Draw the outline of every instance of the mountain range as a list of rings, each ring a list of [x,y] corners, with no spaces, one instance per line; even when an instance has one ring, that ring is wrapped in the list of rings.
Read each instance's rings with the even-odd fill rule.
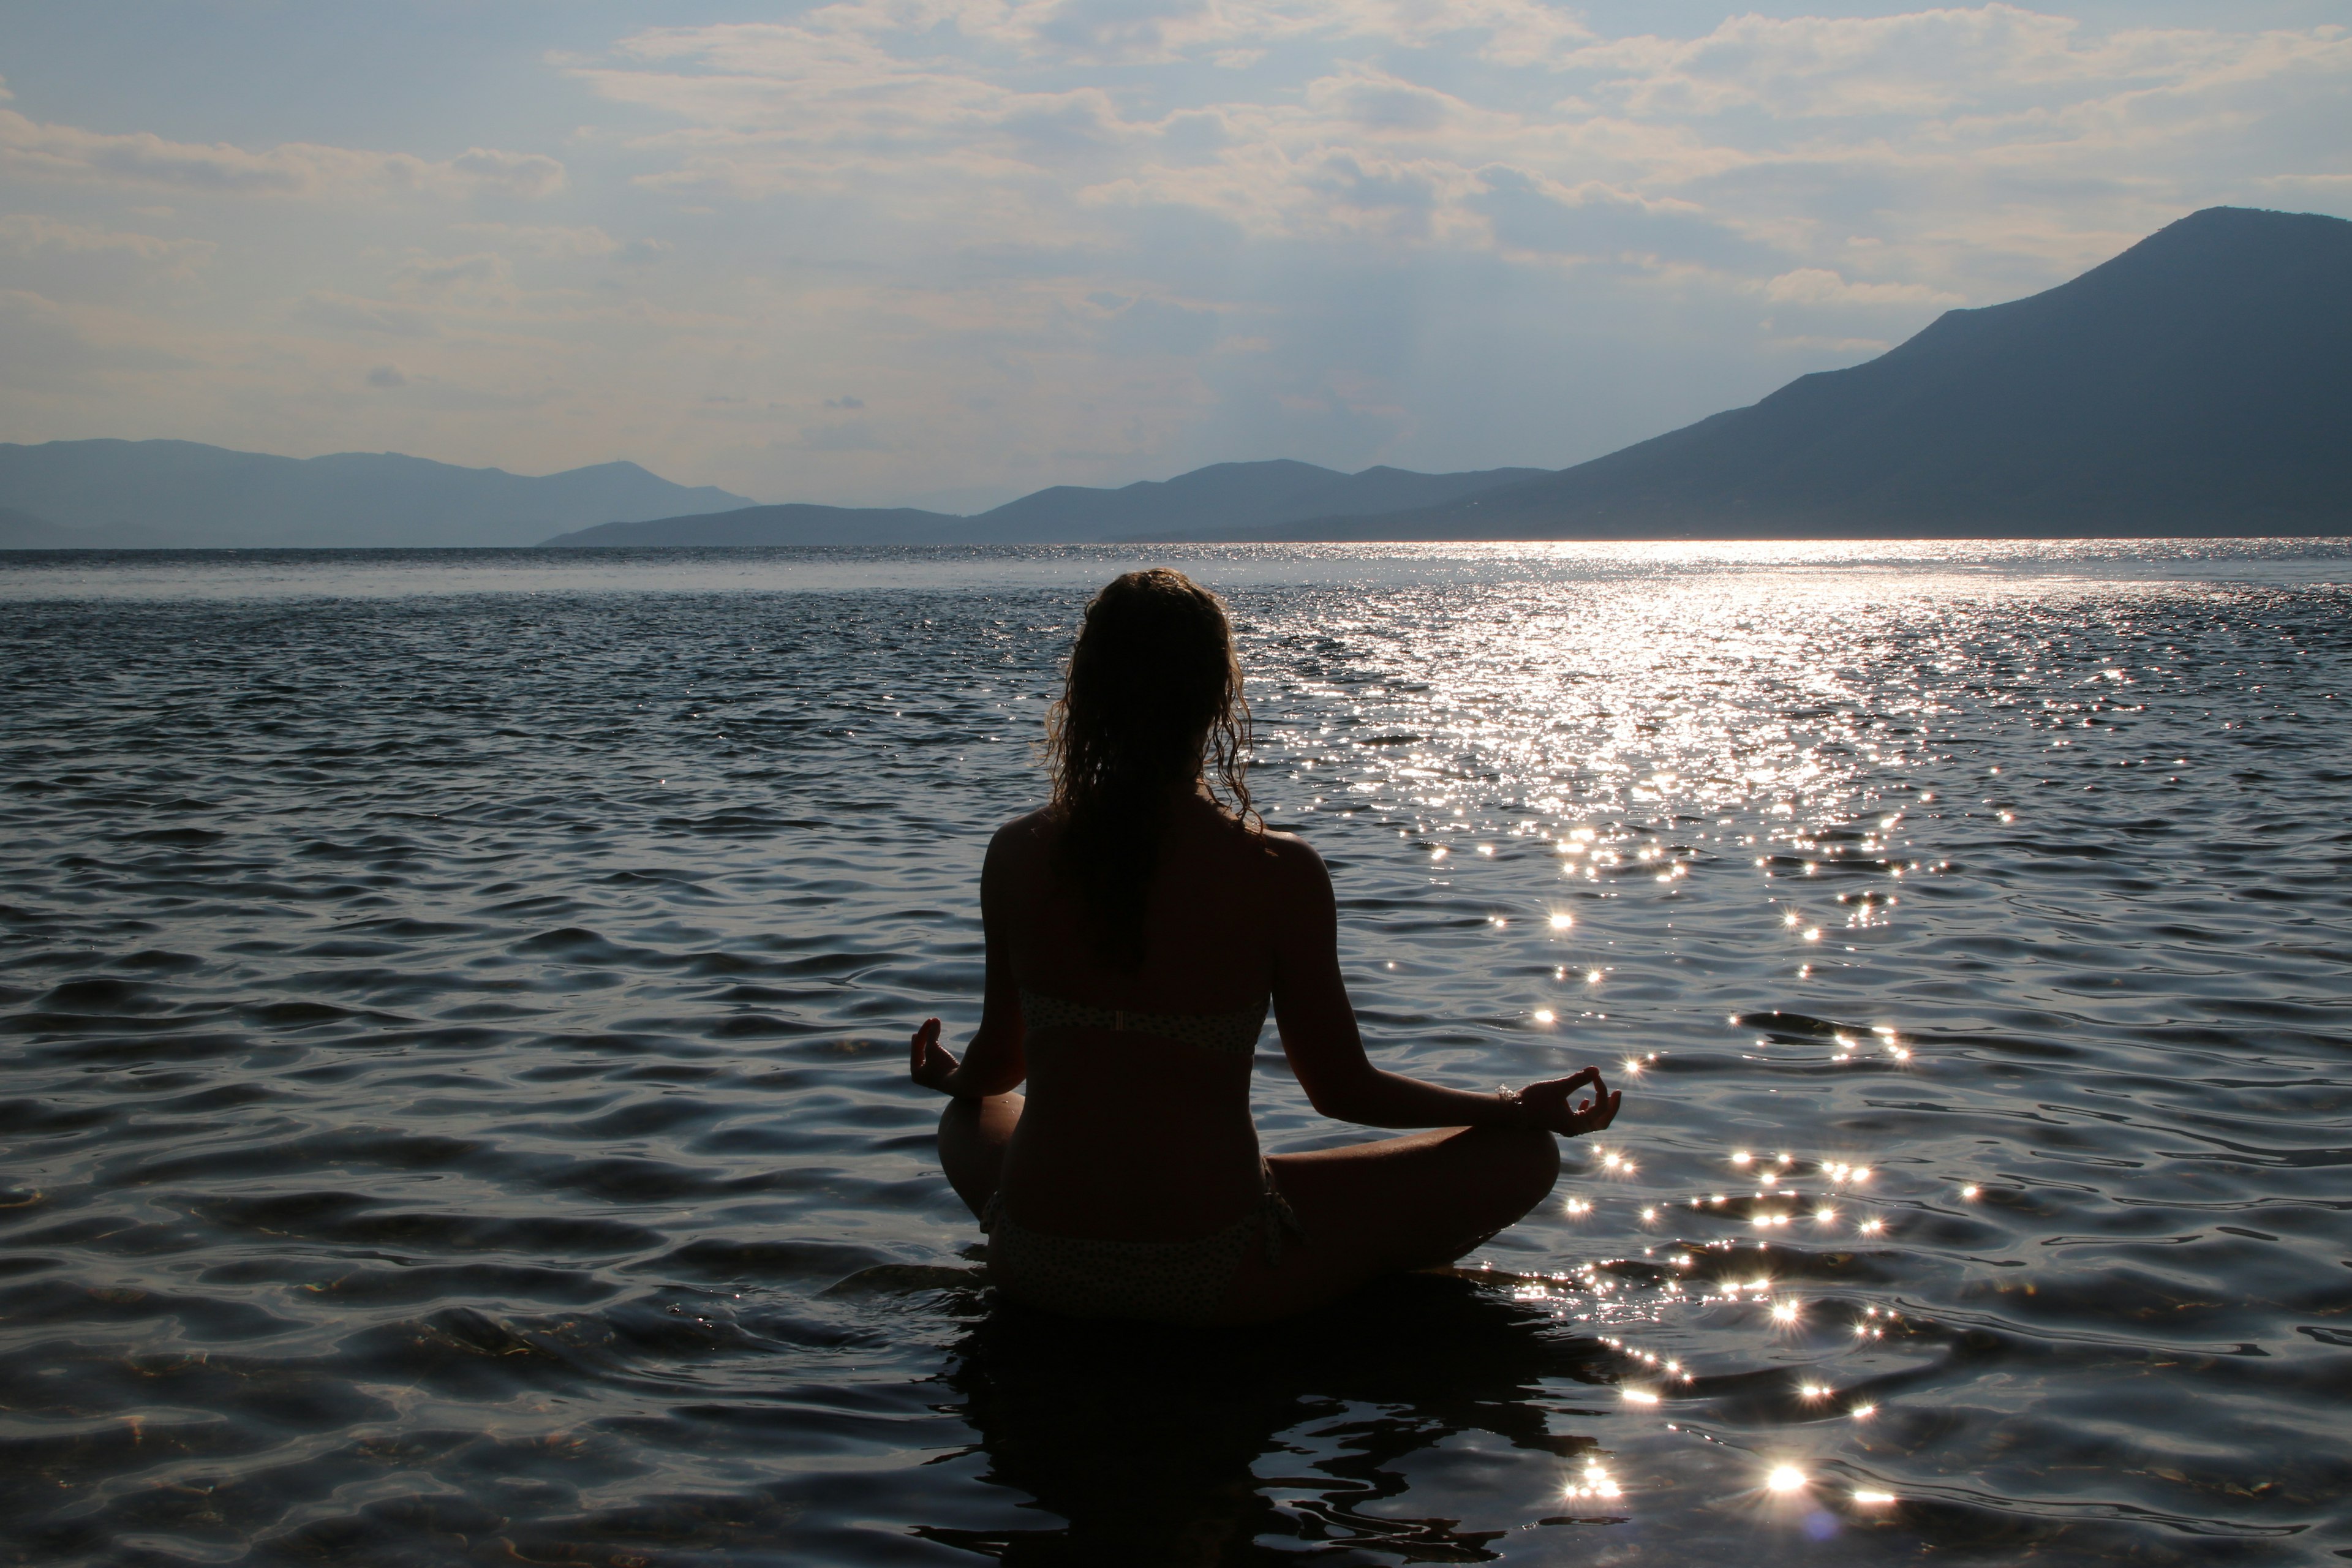
[[[1199,540],[1382,540],[2317,534],[2352,531],[2352,222],[2321,216],[2219,207],[2188,216],[2064,285],[2003,305],[1948,311],[1904,343],[1859,366],[1801,376],[1764,399],[1561,471],[1514,468],[1433,475],[1381,467],[1349,475],[1293,460],[1223,464],[1113,489],[1056,485],[969,518],[908,509],[757,504],[711,487],[688,489],[621,461],[534,479],[388,454],[342,454],[298,461],[173,441],[75,441],[0,447],[0,548],[152,545],[461,545],[652,546],[998,543]]]
[[[1333,516],[1272,530],[1197,529],[1186,537],[1369,540],[2318,534],[2352,532],[2352,222],[2323,216],[2212,207],[2179,220],[2070,282],[2030,298],[1982,309],[1951,310],[1887,353],[1857,367],[1802,376],[1764,399],[1573,468],[1440,506],[1368,520]]]
[[[630,462],[604,463],[542,477],[522,477],[496,468],[468,468],[397,454],[345,453],[302,459],[236,451],[185,441],[93,439],[0,446],[0,548],[272,547],[529,545],[559,530],[619,518],[641,518],[749,507],[750,500],[717,488],[675,485]]]
[[[548,540],[551,546],[620,546],[862,543],[890,544],[1088,542],[1150,534],[1171,537],[1211,518],[1225,528],[1261,532],[1311,520],[1342,515],[1370,517],[1429,508],[1541,476],[1546,470],[1521,468],[1432,475],[1379,466],[1349,475],[1297,460],[1215,464],[1164,481],[1142,481],[1115,489],[1057,485],[969,518],[912,510],[853,509],[795,504],[757,507],[720,514],[605,524]]]

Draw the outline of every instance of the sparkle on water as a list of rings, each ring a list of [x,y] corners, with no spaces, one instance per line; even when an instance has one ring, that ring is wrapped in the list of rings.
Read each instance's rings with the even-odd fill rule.
[[[1582,1560],[1556,1532],[1592,1529],[1625,1562],[1892,1562],[1918,1556],[2266,1563],[2352,1545],[2352,1467],[2340,1440],[2340,1160],[2347,1137],[2347,557],[2338,546],[2064,545],[1172,549],[1234,604],[1260,734],[1255,784],[1274,825],[1309,834],[1336,868],[1347,974],[1381,1064],[1477,1088],[1615,1063],[1628,1097],[1605,1150],[1567,1145],[1562,1192],[1453,1276],[1394,1280],[1317,1320],[1212,1342],[1041,1321],[991,1307],[970,1221],[931,1163],[932,1100],[903,1082],[904,1033],[931,1011],[967,1032],[981,985],[973,878],[989,827],[1037,796],[1034,741],[1084,595],[1128,562],[1107,551],[15,557],[0,563],[5,1086],[0,1091],[0,1401],[13,1426],[0,1511],[31,1559],[961,1560],[1327,1552],[1394,1561]],[[1366,1135],[1314,1117],[1267,1037],[1256,1104],[1271,1148],[1322,1148]],[[1802,1501],[1734,1521],[1714,1504],[1762,1489]]]

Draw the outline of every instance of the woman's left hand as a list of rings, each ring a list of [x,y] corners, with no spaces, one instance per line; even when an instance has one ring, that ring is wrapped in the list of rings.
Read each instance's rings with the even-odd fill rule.
[[[1622,1092],[1609,1090],[1598,1068],[1586,1068],[1568,1078],[1528,1084],[1521,1092],[1521,1102],[1527,1112],[1540,1125],[1560,1136],[1574,1137],[1603,1130],[1612,1124],[1622,1100]],[[1577,1091],[1589,1087],[1594,1091],[1591,1097],[1580,1103],[1573,1099]]]
[[[909,1078],[918,1085],[946,1093],[953,1093],[950,1080],[960,1066],[958,1058],[940,1043],[940,1021],[935,1017],[926,1020],[910,1039]]]

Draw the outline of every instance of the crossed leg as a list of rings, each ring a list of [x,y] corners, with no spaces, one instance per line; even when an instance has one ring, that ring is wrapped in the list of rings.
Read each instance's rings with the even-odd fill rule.
[[[938,1146],[940,1163],[951,1185],[977,1219],[982,1214],[999,1184],[1006,1146],[1025,1106],[1025,1097],[1016,1092],[979,1099],[952,1099],[939,1122]]]
[[[1288,1316],[1328,1303],[1381,1275],[1451,1263],[1525,1215],[1553,1189],[1560,1163],[1554,1136],[1539,1129],[1452,1128],[1304,1153],[1269,1157],[1276,1185],[1297,1216],[1307,1241],[1287,1238],[1278,1263],[1268,1264],[1261,1249],[1252,1247],[1233,1282],[1223,1317],[1238,1323]],[[940,1154],[949,1180],[976,1215],[984,1208],[997,1184],[1005,1146],[1025,1104],[1021,1095],[952,1102],[940,1122]]]
[[[1286,1247],[1275,1264],[1255,1247],[1246,1256],[1228,1296],[1225,1315],[1237,1323],[1285,1317],[1328,1303],[1381,1275],[1450,1264],[1523,1217],[1554,1188],[1560,1163],[1554,1136],[1541,1129],[1448,1128],[1268,1160],[1276,1186],[1297,1217],[1306,1241]]]

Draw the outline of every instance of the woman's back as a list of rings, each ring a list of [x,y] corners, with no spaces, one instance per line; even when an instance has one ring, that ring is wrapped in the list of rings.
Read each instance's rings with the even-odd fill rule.
[[[1283,914],[1282,858],[1297,841],[1245,827],[1202,795],[1175,800],[1163,826],[1144,914],[1142,963],[1131,969],[1108,958],[1083,892],[1055,868],[1063,824],[1044,811],[1010,825],[997,837],[1010,954],[1024,998],[1029,1103],[1007,1155],[1003,1187],[1008,1211],[1024,1224],[1079,1237],[1164,1239],[1207,1233],[1231,1222],[1262,1195],[1259,1152],[1249,1112],[1252,1022],[1263,1017],[1275,979],[1275,934]],[[1117,1184],[1098,1179],[1107,1167],[1123,1171]]]

